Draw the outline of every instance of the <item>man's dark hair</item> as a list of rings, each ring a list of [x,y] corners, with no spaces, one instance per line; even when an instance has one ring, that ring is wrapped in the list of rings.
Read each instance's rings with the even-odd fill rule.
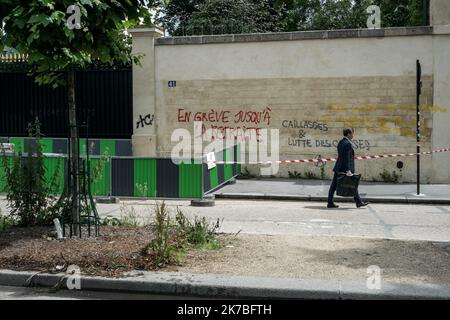
[[[343,131],[344,136],[346,137],[350,134],[353,133],[353,130],[349,128],[345,128]]]

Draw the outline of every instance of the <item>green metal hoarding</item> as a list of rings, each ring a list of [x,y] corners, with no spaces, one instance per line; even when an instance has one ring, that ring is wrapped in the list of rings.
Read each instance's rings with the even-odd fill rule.
[[[221,164],[209,170],[208,165],[202,161],[165,159],[159,158],[143,158],[104,156],[94,156],[90,159],[91,181],[91,191],[94,196],[136,197],[170,199],[201,199],[204,195],[213,191],[226,183],[240,173],[240,166],[236,164]],[[49,185],[54,180],[54,193],[59,193],[63,191],[67,160],[66,156],[51,155],[46,155],[44,162],[46,167],[46,180]],[[239,161],[239,145],[216,153],[216,159],[220,161]],[[107,143],[100,143],[100,151],[116,153],[114,142]],[[6,184],[4,176],[4,169],[0,162],[0,192],[5,192]],[[52,143],[47,143],[46,150],[51,149]]]

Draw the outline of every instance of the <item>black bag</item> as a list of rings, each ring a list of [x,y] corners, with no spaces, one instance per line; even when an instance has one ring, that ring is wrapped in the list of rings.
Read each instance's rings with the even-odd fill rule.
[[[338,174],[337,183],[337,195],[343,197],[355,197],[356,194],[358,189],[361,178],[361,175],[359,175],[347,176],[346,173],[340,173]]]

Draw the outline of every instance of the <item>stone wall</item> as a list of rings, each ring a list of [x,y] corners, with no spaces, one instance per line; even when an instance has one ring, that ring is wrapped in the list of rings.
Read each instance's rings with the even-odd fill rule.
[[[336,147],[344,127],[355,128],[355,149],[358,155],[379,154],[414,151],[416,138],[415,91],[415,77],[409,76],[391,77],[312,78],[226,80],[204,80],[178,81],[176,89],[163,88],[164,103],[158,106],[159,121],[158,138],[161,154],[168,156],[173,145],[170,140],[172,132],[179,127],[193,131],[194,120],[203,119],[203,138],[208,141],[230,137],[236,138],[238,142],[244,143],[247,135],[255,137],[263,146],[265,141],[260,129],[278,129],[280,133],[280,149],[281,159],[310,159],[320,156],[333,158],[336,154]],[[433,112],[442,111],[437,107],[433,107],[432,98],[432,77],[426,76],[424,80],[423,98],[426,102],[422,108],[424,121],[422,146],[427,150],[431,150],[431,138],[433,123]],[[358,163],[359,170],[368,179],[378,178],[383,169],[396,170],[397,160],[378,160],[365,163]],[[282,166],[278,175],[288,176],[288,171],[312,171],[319,175],[320,169],[303,165]],[[415,171],[415,158],[404,160],[403,180],[410,180],[414,178]],[[424,178],[430,176],[430,166],[424,165]],[[326,170],[327,176],[331,175],[331,170]],[[211,129],[209,135],[206,129]]]
[[[263,143],[260,129],[278,129],[280,133],[280,159],[305,159],[336,156],[336,144],[342,136],[342,128],[349,127],[356,129],[356,155],[414,152],[416,145],[416,59],[420,60],[423,68],[422,121],[422,148],[427,151],[433,149],[433,121],[448,113],[448,105],[436,105],[433,100],[434,90],[433,37],[431,28],[406,28],[359,33],[351,31],[339,32],[279,34],[282,40],[275,41],[276,35],[262,39],[260,35],[249,36],[243,41],[240,37],[232,41],[225,37],[163,38],[156,41],[156,102],[158,149],[160,155],[169,156],[174,143],[170,142],[171,134],[176,128],[185,128],[193,132],[194,120],[203,119],[204,130],[211,129],[214,138],[221,139],[226,135],[241,139],[246,135],[255,136]],[[358,170],[368,180],[377,180],[385,169],[401,175],[401,181],[414,181],[416,173],[415,157],[398,159],[388,159],[358,162]],[[282,165],[276,175],[286,177],[293,172],[312,172],[320,177],[322,171],[313,165]],[[433,161],[423,161],[422,177],[424,182],[435,182]],[[331,165],[327,165],[324,172],[328,178],[331,174]],[[258,167],[250,166],[250,172],[258,174]],[[397,168],[398,160],[404,163],[402,171]],[[447,125],[441,133],[450,137]],[[203,135],[207,141],[211,135]]]
[[[279,129],[280,159],[309,159],[319,157],[336,157],[336,144],[342,137],[342,129],[347,126],[355,129],[355,149],[358,156],[366,155],[416,152],[416,60],[422,63],[423,87],[421,100],[422,150],[427,151],[450,147],[450,64],[447,56],[450,51],[450,28],[447,21],[438,9],[441,0],[433,0],[431,10],[434,27],[298,32],[289,33],[161,38],[159,30],[135,31],[135,52],[142,50],[147,56],[143,67],[135,67],[135,123],[142,124],[134,129],[134,154],[169,157],[175,143],[170,140],[175,129],[184,128],[192,132],[195,120],[203,120],[204,140],[221,140],[225,136],[235,137],[238,143],[246,136],[257,137],[261,150],[265,148],[263,129]],[[416,157],[359,161],[357,167],[367,180],[380,180],[380,174],[385,170],[398,174],[404,182],[416,181]],[[450,153],[422,157],[422,181],[426,183],[450,183]],[[286,177],[294,172],[331,175],[331,163],[322,170],[314,165],[282,165],[275,175]],[[259,166],[247,166],[252,173],[259,174]],[[397,167],[399,160],[403,166],[402,170]]]

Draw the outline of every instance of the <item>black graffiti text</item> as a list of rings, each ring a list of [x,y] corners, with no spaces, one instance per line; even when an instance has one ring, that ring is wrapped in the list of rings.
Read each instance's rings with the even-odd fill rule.
[[[326,123],[318,121],[307,121],[289,120],[285,120],[281,123],[284,128],[295,129],[311,129],[326,132],[329,130],[328,126]]]
[[[138,117],[140,118],[138,122],[137,121],[137,125],[136,129],[141,128],[139,127],[143,128],[146,126],[152,126],[154,121],[155,116],[150,114],[149,114],[144,117],[141,115]]]
[[[296,139],[288,138],[288,146],[292,147],[303,148],[337,148],[338,144],[339,144],[339,140],[335,140],[319,139],[315,140],[305,139]],[[354,140],[353,145],[355,150],[365,150],[369,151],[372,147],[370,141],[366,140]]]

